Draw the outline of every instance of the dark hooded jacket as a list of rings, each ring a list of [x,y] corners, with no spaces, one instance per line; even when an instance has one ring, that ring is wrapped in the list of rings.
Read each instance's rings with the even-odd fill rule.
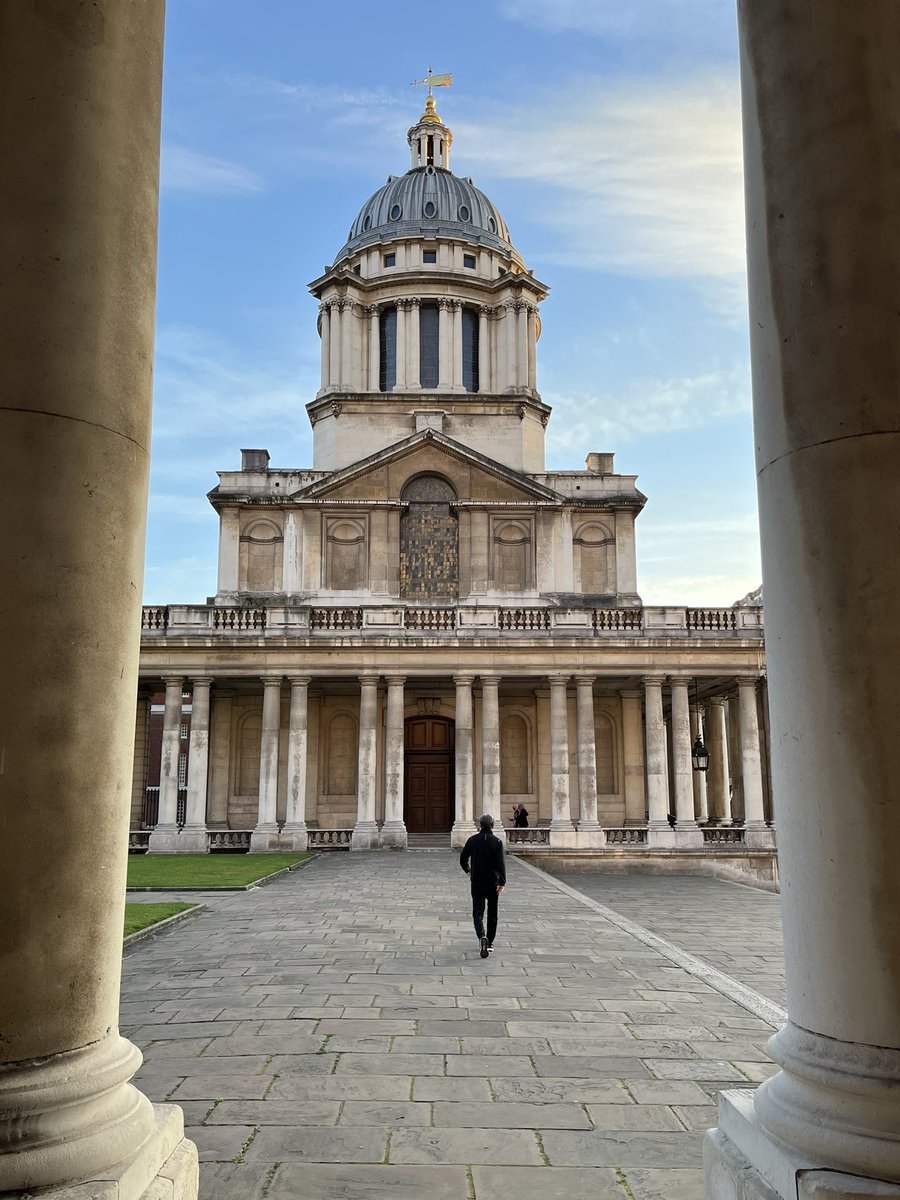
[[[468,839],[460,854],[460,864],[463,870],[469,873],[473,892],[487,895],[494,891],[497,886],[506,886],[506,877],[503,842],[489,830],[481,830]]]

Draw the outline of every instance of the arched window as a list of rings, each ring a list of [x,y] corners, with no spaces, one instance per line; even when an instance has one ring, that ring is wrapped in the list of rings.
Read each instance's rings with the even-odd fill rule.
[[[419,325],[420,349],[420,381],[422,388],[437,388],[439,381],[439,311],[436,304],[424,304],[420,306]]]
[[[466,391],[473,392],[479,391],[479,315],[474,309],[462,308],[462,343],[463,365],[463,384]]]
[[[401,500],[406,506],[400,521],[400,592],[402,598],[427,601],[449,601],[458,598],[459,576],[458,521],[451,507],[457,497],[453,487],[443,478],[433,475],[414,477],[401,492]]]
[[[397,308],[386,308],[381,311],[379,324],[380,346],[379,369],[379,387],[382,392],[391,391],[396,385]]]

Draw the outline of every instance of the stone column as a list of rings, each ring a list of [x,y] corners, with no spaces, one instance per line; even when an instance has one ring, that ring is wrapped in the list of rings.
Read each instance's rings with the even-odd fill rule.
[[[689,706],[689,681],[688,677],[670,676],[673,783],[676,843],[679,847],[696,848],[702,847],[703,839],[694,816],[694,791],[691,752],[692,745]]]
[[[378,306],[372,305],[369,309],[368,367],[368,391],[377,393],[380,389],[380,312]]]
[[[598,798],[597,793],[596,740],[593,685],[594,676],[577,675],[575,679],[576,685],[577,740],[579,789],[579,820],[578,824],[579,844],[582,848],[594,848],[605,844],[605,836],[598,820],[597,811]]]
[[[549,677],[550,693],[551,779],[551,799],[552,811],[550,833],[551,845],[567,847],[576,845],[574,827],[571,819],[569,758],[567,687],[569,679],[568,675],[553,675]]]
[[[447,297],[443,297],[438,300],[439,312],[439,390],[449,391],[452,385],[453,371],[453,327],[452,303]]]
[[[353,336],[356,324],[355,305],[350,299],[345,298],[340,302],[341,310],[341,357],[340,386],[345,390],[353,390],[354,386],[353,371]]]
[[[378,848],[379,832],[375,817],[377,778],[377,745],[378,675],[365,675],[360,677],[360,710],[358,756],[358,803],[357,822],[351,836],[351,850],[369,850]]]
[[[528,388],[533,391],[537,391],[536,351],[537,329],[537,307],[529,304],[527,311],[527,349],[528,353],[527,384]]]
[[[716,826],[730,826],[732,822],[729,786],[729,779],[725,701],[719,697],[714,697],[707,702],[706,747],[710,756],[707,781],[709,816],[709,824]]]
[[[178,765],[180,750],[180,729],[182,718],[182,708],[183,676],[165,677],[165,704],[161,744],[160,782],[157,824],[150,835],[148,849],[150,853],[172,853],[178,848],[179,832],[177,821],[178,785]]]
[[[329,323],[330,339],[329,351],[330,355],[329,370],[329,388],[340,388],[341,370],[342,324],[344,315],[341,310],[341,303],[338,299],[327,301],[330,313]]]
[[[900,658],[896,621],[900,584],[900,560],[895,552],[900,501],[900,349],[897,296],[900,267],[900,108],[897,101],[897,47],[900,42],[900,6],[887,0],[858,5],[819,0],[813,9],[798,0],[756,0],[740,3],[751,344],[773,756],[786,961],[788,1023],[768,1045],[782,1070],[759,1088],[751,1106],[743,1093],[725,1093],[720,1109],[721,1132],[708,1149],[710,1196],[725,1196],[735,1170],[761,1196],[764,1179],[779,1197],[900,1197],[900,774],[897,769],[897,681]]]
[[[457,391],[463,390],[463,351],[462,328],[462,305],[460,301],[452,300],[451,304],[452,322],[452,390]]]
[[[396,373],[395,391],[405,390],[407,383],[407,340],[408,318],[408,302],[404,299],[399,299],[396,304]]]
[[[624,777],[625,809],[625,825],[644,825],[647,819],[646,794],[646,776],[641,706],[642,694],[639,690],[622,690],[620,694],[622,710]]]
[[[731,812],[733,825],[742,825],[745,818],[743,784],[743,772],[740,723],[738,699],[735,691],[726,701],[726,725],[730,779]]]
[[[293,676],[289,678],[291,689],[288,735],[288,752],[286,768],[286,788],[287,792],[286,817],[281,833],[279,845],[283,849],[293,851],[305,851],[308,847],[308,830],[306,820],[306,803],[308,764],[308,700],[309,676]]]
[[[455,721],[455,813],[451,836],[451,847],[461,848],[474,830],[473,811],[473,718],[472,691],[473,675],[455,675],[454,680],[456,690]]]
[[[330,315],[328,303],[324,302],[319,305],[319,323],[321,342],[320,375],[320,392],[324,391],[330,384]]]
[[[264,689],[260,754],[258,822],[251,836],[250,852],[263,852],[278,849],[277,801],[281,707],[281,675],[262,678]]]
[[[196,1151],[183,1141],[180,1109],[152,1104],[128,1083],[141,1060],[138,1050],[117,1031],[135,696],[137,688],[153,347],[163,4],[44,0],[4,6],[0,44],[0,138],[4,174],[0,314],[5,346],[0,362],[0,562],[4,563],[0,727],[4,744],[0,852],[5,937],[0,1027],[0,1194],[53,1189],[54,1198],[107,1194],[128,1200],[164,1186],[175,1200],[197,1195]]]
[[[206,824],[208,780],[210,720],[210,688],[213,681],[211,677],[193,678],[189,751],[189,769],[187,789],[185,826],[181,831],[177,847],[178,851],[193,853],[208,853]]]
[[[478,344],[479,392],[488,392],[492,391],[491,370],[491,352],[490,339],[491,327],[490,323],[491,309],[484,305],[479,308],[479,339]]]
[[[504,373],[498,390],[509,391],[515,391],[517,378],[516,353],[516,326],[517,320],[516,305],[515,301],[507,301],[503,306],[505,312],[502,335],[505,349],[504,360]]]
[[[500,782],[500,757],[499,676],[481,676],[482,700],[482,812],[494,816],[495,832],[499,832],[503,828]]]
[[[528,383],[528,305],[525,301],[517,303],[517,366],[516,383],[518,388],[526,388]]]
[[[405,676],[388,676],[387,681],[387,697],[385,763],[385,821],[381,831],[381,846],[390,849],[405,849],[407,845],[407,830],[403,819],[404,797],[404,694]]]
[[[705,824],[708,819],[707,771],[692,771],[694,814],[695,819],[698,823]],[[703,720],[703,713],[702,706],[692,704],[690,708],[690,734],[692,747],[699,736],[702,740]]]
[[[774,839],[765,822],[757,702],[757,677],[740,677],[738,681],[738,698],[743,781],[745,841],[747,845],[757,847],[774,847]]]
[[[644,679],[645,706],[646,774],[648,805],[648,844],[652,846],[675,846],[675,837],[668,821],[667,757],[661,687],[663,682],[663,677],[651,676]]]
[[[406,358],[407,368],[406,385],[409,390],[415,391],[420,389],[420,326],[419,322],[421,301],[417,298],[408,300]]]
[[[240,511],[236,508],[224,508],[219,513],[218,577],[217,586],[217,593],[236,593],[239,587]]]

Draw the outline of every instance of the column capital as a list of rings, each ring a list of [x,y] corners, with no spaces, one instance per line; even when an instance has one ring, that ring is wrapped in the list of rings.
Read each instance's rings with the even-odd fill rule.
[[[452,676],[454,682],[457,687],[471,687],[473,685],[475,677],[474,674],[456,674]]]
[[[760,681],[760,676],[752,675],[754,676],[737,676],[735,681],[739,687],[752,687],[755,689]]]
[[[264,675],[259,677],[265,688],[269,688],[280,687],[283,681],[283,675]]]
[[[499,686],[502,680],[502,676],[498,675],[479,675],[479,678],[482,688],[486,686]]]
[[[664,684],[666,677],[662,675],[647,675],[642,678],[642,682],[645,687],[660,687]]]
[[[288,681],[291,686],[294,687],[308,686],[311,682],[311,677],[307,676],[288,676]]]
[[[362,687],[377,687],[380,681],[380,674],[374,673],[360,674],[357,679]]]
[[[388,687],[402,687],[406,684],[407,677],[403,675],[389,675],[384,677]]]
[[[570,674],[558,673],[560,674],[551,674],[547,676],[548,681],[552,689],[554,687],[567,687],[571,678]]]
[[[173,687],[180,684],[183,687],[185,679],[184,675],[166,675],[161,677],[166,688]]]
[[[198,676],[196,677],[191,677],[191,681],[192,687],[203,686],[210,686],[215,682],[214,677],[208,676]]]
[[[688,687],[693,681],[693,677],[686,675],[673,674],[668,676],[668,680],[671,687]]]
[[[710,697],[704,702],[709,706],[715,706],[724,708],[726,702],[726,698],[721,696],[713,696],[715,697]]]
[[[588,687],[593,688],[596,678],[594,675],[576,674],[574,678],[577,687]]]

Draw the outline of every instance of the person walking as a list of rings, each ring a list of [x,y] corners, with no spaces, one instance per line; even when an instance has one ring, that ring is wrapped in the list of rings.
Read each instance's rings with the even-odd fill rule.
[[[480,956],[485,959],[493,950],[493,944],[498,922],[498,900],[506,885],[506,878],[503,841],[493,834],[494,818],[489,814],[483,814],[480,819],[480,831],[468,839],[460,854],[460,865],[470,878],[473,907],[473,923],[480,945]],[[485,906],[487,909],[487,930],[484,925]]]

